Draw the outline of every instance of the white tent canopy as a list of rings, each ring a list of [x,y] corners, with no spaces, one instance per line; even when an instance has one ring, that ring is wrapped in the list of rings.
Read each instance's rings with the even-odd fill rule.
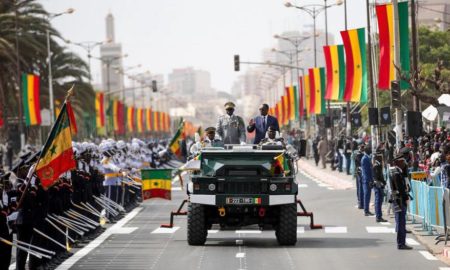
[[[435,120],[438,115],[438,111],[433,105],[429,105],[422,113],[422,116],[426,119],[430,121],[435,121]]]

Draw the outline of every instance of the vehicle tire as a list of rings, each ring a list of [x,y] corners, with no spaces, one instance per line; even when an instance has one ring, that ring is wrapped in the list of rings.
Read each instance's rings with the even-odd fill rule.
[[[295,245],[297,241],[297,208],[296,204],[290,204],[286,205],[280,205],[280,211],[279,222],[275,234],[280,245]]]
[[[188,207],[187,228],[187,237],[189,245],[202,245],[206,242],[207,234],[207,229],[205,217],[205,210],[204,206],[199,204],[193,203],[189,203]]]

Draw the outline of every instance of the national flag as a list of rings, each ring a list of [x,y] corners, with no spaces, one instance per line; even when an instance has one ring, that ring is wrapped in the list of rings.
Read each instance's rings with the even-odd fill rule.
[[[41,182],[42,187],[46,190],[54,184],[61,174],[75,168],[76,164],[73,155],[71,129],[71,124],[67,107],[68,102],[65,102],[57,119],[43,148],[37,165],[35,171]]]
[[[353,102],[367,103],[367,75],[366,52],[365,32],[365,28],[360,28],[358,29],[354,29],[343,31],[341,31],[341,36],[343,40],[346,59],[346,82],[344,94],[344,101]]]
[[[104,101],[104,93],[100,92],[97,92],[96,95],[95,103],[96,117],[96,125],[97,129],[103,128],[105,125],[105,120]]]
[[[288,97],[286,92],[282,97],[282,115],[283,115],[282,119],[283,119],[282,123],[283,125],[287,125],[289,122],[289,112]]]
[[[142,185],[142,196],[143,200],[154,198],[161,198],[171,200],[171,189],[172,173],[172,169],[145,169],[141,171]]]
[[[73,109],[71,105],[71,103],[67,102],[66,104],[68,117],[69,117],[71,132],[72,135],[76,135],[77,133],[77,127],[75,117],[75,113],[74,115]]]
[[[290,86],[286,86],[285,88],[286,104],[286,117],[287,123],[285,124],[289,123],[289,120],[291,120],[292,111],[291,102],[291,98],[292,98],[290,94]]]
[[[142,108],[136,108],[136,124],[137,132],[142,133],[143,131],[143,112]]]
[[[274,158],[272,164],[271,162],[271,167],[270,172],[271,170],[272,175],[276,175],[285,174],[289,173],[289,167],[287,161],[284,157],[284,155],[282,152],[281,154],[275,157]]]
[[[304,75],[304,84],[305,100],[305,104],[307,117],[313,113],[313,109],[314,103],[312,100],[310,88],[310,80],[309,75]]]
[[[298,79],[299,89],[298,93],[299,99],[298,103],[299,107],[299,116],[302,117],[304,116],[304,103],[305,99],[304,94],[304,78],[301,76],[300,75]]]
[[[292,85],[288,87],[288,92],[289,110],[289,120],[293,121],[296,120],[296,113],[298,109],[297,107],[296,109],[296,101],[295,86]]]
[[[335,101],[342,101],[345,87],[345,70],[344,49],[343,45],[334,45],[330,46],[323,46],[326,64],[326,74],[327,78],[325,99]]]
[[[159,112],[157,111],[153,111],[153,130],[156,131],[160,131],[159,128]]]
[[[160,115],[161,130],[164,132],[168,131],[166,129],[166,116],[165,112],[161,112]]]
[[[152,131],[152,113],[151,108],[147,108],[146,111],[146,127],[147,131]]]
[[[322,66],[321,68],[316,68],[310,69],[310,71],[314,72],[312,77],[311,72],[309,77],[314,79],[310,79],[311,91],[314,91],[315,102],[314,109],[315,114],[317,115],[326,113],[325,98],[324,100],[325,94],[325,70]]]
[[[25,72],[22,76],[23,105],[23,112],[25,119],[26,126],[39,125],[41,124],[40,97],[40,77],[33,74],[25,74]]]
[[[181,156],[181,148],[180,141],[184,136],[184,130],[185,124],[182,118],[179,125],[177,131],[171,140],[169,144],[169,148],[172,153],[179,157]]]
[[[133,107],[128,107],[127,110],[127,124],[128,132],[131,132],[135,131],[135,108]]]
[[[395,79],[395,68],[394,64],[395,58],[395,54],[394,45],[395,41],[394,20],[394,11],[392,2],[387,4],[376,5],[376,10],[379,32],[379,42],[380,46],[379,63],[379,73],[378,88],[382,90],[389,90],[391,81]],[[400,57],[401,71],[408,74],[410,70],[409,45],[409,35],[408,20],[409,16],[408,11],[408,1],[398,3],[399,35]],[[401,86],[402,90],[408,88],[408,84],[402,80]]]
[[[293,103],[294,119],[292,120],[299,120],[299,102],[298,87],[296,86],[292,86],[293,96]]]

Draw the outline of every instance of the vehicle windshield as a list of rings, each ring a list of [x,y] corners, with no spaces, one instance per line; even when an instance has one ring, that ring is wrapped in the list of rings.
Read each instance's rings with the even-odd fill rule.
[[[224,176],[270,176],[274,161],[274,157],[278,154],[274,154],[254,155],[256,154],[246,155],[241,154],[239,155],[203,155],[201,165],[202,174],[206,176],[215,176],[219,175]]]

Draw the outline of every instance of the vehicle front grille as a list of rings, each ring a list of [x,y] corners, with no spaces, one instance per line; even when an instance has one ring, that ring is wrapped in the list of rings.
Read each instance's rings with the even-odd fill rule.
[[[224,185],[224,193],[231,194],[260,194],[261,192],[261,183],[259,182],[225,182]]]

